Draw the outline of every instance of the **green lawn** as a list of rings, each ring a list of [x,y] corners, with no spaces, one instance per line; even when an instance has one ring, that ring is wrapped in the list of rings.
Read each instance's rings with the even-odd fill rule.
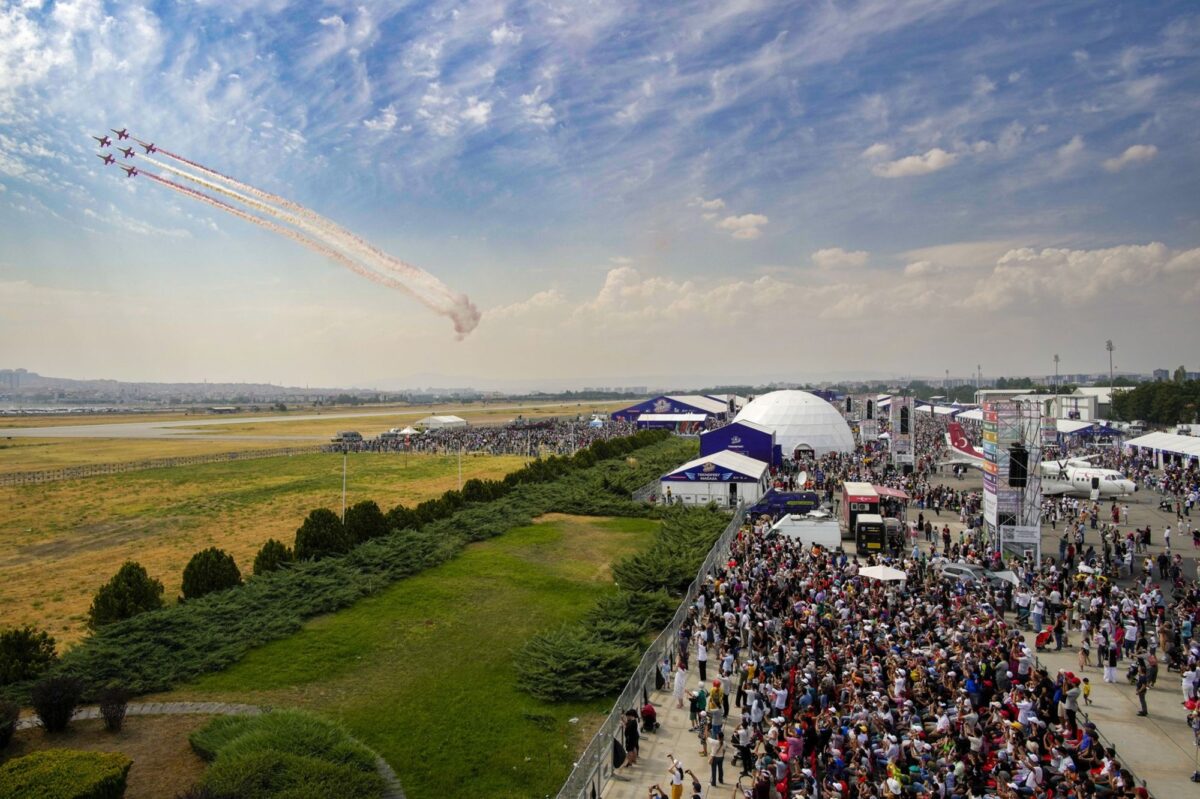
[[[254,650],[236,665],[166,696],[170,699],[218,697],[278,706],[301,706],[342,721],[356,737],[380,752],[398,772],[409,797],[536,797],[555,793],[570,770],[572,759],[608,708],[607,701],[548,706],[515,689],[512,655],[532,633],[580,618],[599,596],[615,590],[608,565],[649,543],[658,523],[652,520],[590,518],[556,515],[473,546],[450,562],[402,582],[339,613],[309,622],[299,634]]]

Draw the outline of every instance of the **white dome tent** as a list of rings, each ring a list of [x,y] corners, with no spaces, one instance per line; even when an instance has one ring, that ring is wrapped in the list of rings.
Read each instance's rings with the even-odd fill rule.
[[[798,390],[779,390],[755,398],[738,413],[734,421],[749,421],[775,431],[776,441],[785,457],[793,457],[797,450],[809,450],[818,456],[831,452],[851,452],[856,448],[852,431],[842,416],[830,403],[810,393]]]

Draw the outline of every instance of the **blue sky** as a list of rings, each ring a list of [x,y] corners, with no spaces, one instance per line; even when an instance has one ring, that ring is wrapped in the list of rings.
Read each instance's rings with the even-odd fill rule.
[[[1104,339],[1115,339],[1118,367],[1139,370],[1185,362],[1200,346],[1200,153],[1199,12],[1193,3],[769,2],[694,3],[572,2],[457,3],[121,2],[6,3],[0,18],[0,360],[51,374],[139,379],[266,379],[292,383],[388,384],[411,373],[618,382],[625,376],[711,375],[798,379],[845,371],[904,374],[1048,372],[1055,351],[1068,371],[1105,370]],[[89,134],[121,126],[186,156],[304,204],[467,294],[484,314],[478,328],[460,342],[447,322],[400,292],[375,285],[286,240],[142,180],[120,180],[96,158]]]

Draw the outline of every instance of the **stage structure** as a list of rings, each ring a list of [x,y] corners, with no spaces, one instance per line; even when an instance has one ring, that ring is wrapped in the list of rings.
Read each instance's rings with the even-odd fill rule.
[[[890,405],[890,427],[889,438],[892,464],[904,474],[910,474],[913,470],[915,461],[914,452],[914,399],[910,397],[892,397]]]
[[[983,500],[984,520],[993,546],[998,548],[1007,556],[1032,556],[1040,566],[1041,553],[1041,505],[1042,497],[1040,473],[1042,446],[1042,421],[1040,409],[1036,405],[1015,401],[998,401],[984,404],[983,414],[984,490]]]

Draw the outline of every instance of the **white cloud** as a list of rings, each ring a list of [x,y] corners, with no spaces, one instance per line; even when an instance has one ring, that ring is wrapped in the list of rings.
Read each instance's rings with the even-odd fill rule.
[[[894,148],[888,144],[876,142],[865,149],[861,154],[862,158],[870,160],[877,160],[890,158],[894,152]]]
[[[943,267],[931,261],[925,260],[911,262],[905,266],[903,274],[908,278],[914,278],[928,276],[938,274],[943,271]]]
[[[988,95],[995,91],[997,84],[985,75],[979,75],[975,77],[972,86],[972,94],[977,97],[983,97]]]
[[[1061,161],[1073,161],[1085,148],[1084,140],[1081,135],[1076,134],[1065,144],[1058,148],[1057,155]]]
[[[511,26],[506,22],[491,30],[490,37],[493,45],[516,44],[521,41],[523,34]]]
[[[492,102],[480,100],[473,96],[468,98],[466,107],[461,113],[462,118],[476,125],[486,125],[490,117],[492,106]]]
[[[719,211],[723,210],[726,206],[725,202],[720,198],[715,198],[708,201],[702,197],[696,197],[688,203],[688,207],[697,207],[701,209],[703,218],[708,221],[712,221],[717,219],[719,215]]]
[[[1166,83],[1161,75],[1151,75],[1126,81],[1124,85],[1126,94],[1136,103],[1144,103],[1154,98],[1158,91]]]
[[[1119,156],[1104,160],[1103,167],[1110,172],[1117,172],[1128,166],[1149,161],[1155,158],[1158,153],[1158,148],[1153,145],[1136,144],[1129,147]]]
[[[877,176],[888,178],[894,178],[925,175],[939,171],[953,165],[956,161],[958,156],[938,148],[934,148],[921,155],[913,155],[885,163],[876,165],[872,170]]]
[[[860,267],[866,264],[870,254],[865,251],[847,251],[839,247],[819,249],[811,255],[812,262],[820,269],[824,271],[831,271],[848,269]]]
[[[1129,290],[1154,280],[1160,276],[1195,272],[1200,264],[1200,248],[1177,253],[1157,241],[1144,245],[1124,245],[1105,249],[1077,250],[1062,248],[1020,248],[1011,250],[1000,257],[991,273],[979,281],[974,292],[967,300],[968,306],[978,309],[998,310],[1011,305],[1044,304],[1056,306],[1078,307],[1106,299],[1116,300],[1124,298]],[[1199,286],[1186,286],[1193,291]]]
[[[1073,60],[1078,64],[1084,64],[1089,61],[1090,57],[1087,51],[1082,49],[1078,49],[1072,52]]]
[[[519,99],[524,113],[524,118],[536,127],[547,128],[554,126],[557,120],[553,107],[543,99],[542,86],[538,84],[533,92],[521,95]]]
[[[730,232],[735,239],[744,240],[750,240],[757,239],[761,234],[761,228],[769,223],[769,219],[766,215],[750,213],[737,216],[727,216],[716,225],[721,229]]]
[[[633,259],[626,256],[614,256],[609,258],[610,262],[617,265],[629,265],[633,263]]]
[[[375,132],[388,132],[395,128],[398,121],[398,116],[394,103],[383,109],[378,116],[373,119],[368,119],[363,121],[363,125],[368,129]]]

